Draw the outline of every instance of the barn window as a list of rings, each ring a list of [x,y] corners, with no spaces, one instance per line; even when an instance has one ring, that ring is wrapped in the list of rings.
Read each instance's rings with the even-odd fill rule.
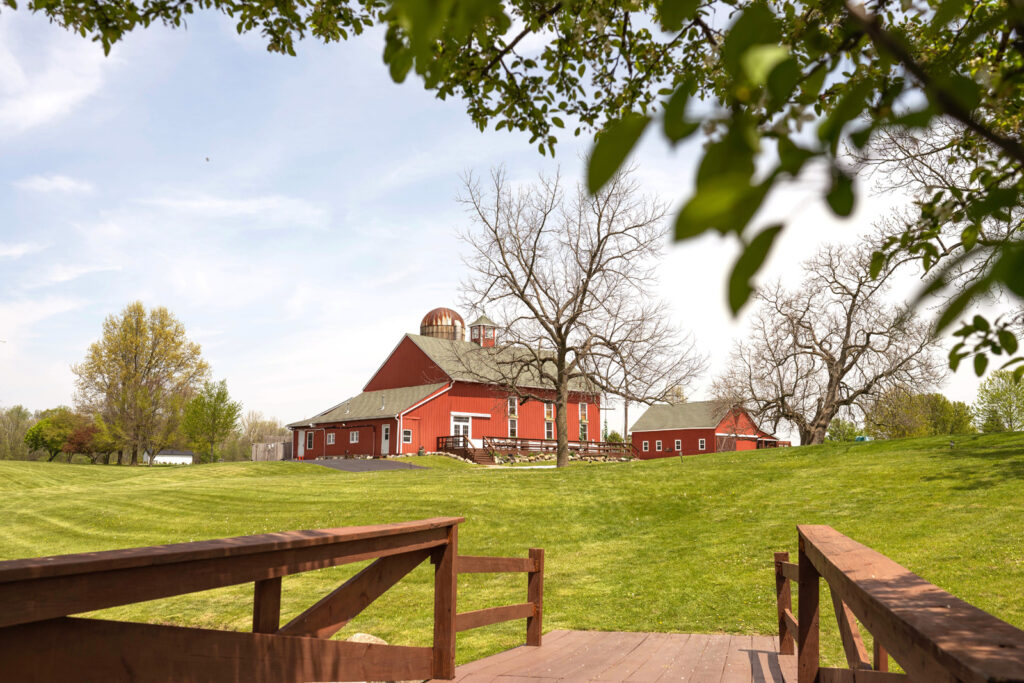
[[[579,416],[580,422],[588,422],[588,404],[582,401],[579,405]]]
[[[550,402],[545,402],[545,420],[554,420],[554,403]]]
[[[674,443],[674,447],[676,451],[681,451],[681,439],[676,439]]]
[[[306,433],[306,449],[309,450],[313,449],[314,441],[314,434],[311,430]]]
[[[354,430],[349,432],[349,439],[350,443],[354,444],[359,442],[359,434],[358,430]]]
[[[550,421],[545,421],[545,439],[549,440],[554,439],[554,423]]]
[[[706,445],[706,441],[704,438],[700,438],[698,444],[698,449],[702,451],[705,450]]]
[[[587,428],[588,426],[586,422],[581,422],[579,432],[579,438],[580,442],[588,440],[588,432]]]
[[[327,433],[326,438],[326,443],[329,445],[333,445],[335,442],[335,435],[332,431],[331,433]]]
[[[509,419],[508,424],[508,436],[511,438],[517,438],[517,419]]]
[[[509,397],[508,402],[508,416],[517,416],[518,401],[516,397]]]
[[[404,429],[402,432],[402,439],[403,443],[412,443],[412,429]]]
[[[656,440],[655,443],[655,451],[657,452],[661,452],[662,450],[662,441],[660,440]]]
[[[649,441],[645,440],[642,443],[642,451],[644,452],[648,452],[649,450]]]

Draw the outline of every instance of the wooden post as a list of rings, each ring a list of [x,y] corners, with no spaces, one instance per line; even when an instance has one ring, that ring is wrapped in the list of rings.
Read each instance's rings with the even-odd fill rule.
[[[457,581],[456,560],[458,549],[458,524],[453,524],[449,530],[447,543],[436,551],[435,560],[435,585],[434,634],[432,660],[433,678],[453,680],[455,674],[456,614]]]
[[[530,548],[529,557],[536,563],[535,570],[528,574],[528,602],[534,603],[535,615],[527,618],[527,645],[536,646],[541,646],[542,642],[543,586],[544,558],[544,548]]]
[[[798,624],[797,652],[798,662],[798,683],[817,683],[819,671],[819,574],[805,553],[805,543],[803,537],[799,538]]]
[[[880,643],[876,637],[873,643],[873,664],[874,670],[884,672],[889,671],[888,653]]]
[[[777,598],[777,612],[779,632],[780,655],[792,655],[795,651],[795,643],[794,634],[788,629],[784,614],[786,610],[792,610],[791,587],[790,579],[783,575],[780,563],[789,561],[789,552],[775,552],[774,556],[775,578]]]
[[[253,633],[276,633],[280,624],[281,577],[256,581],[254,585],[253,626]]]

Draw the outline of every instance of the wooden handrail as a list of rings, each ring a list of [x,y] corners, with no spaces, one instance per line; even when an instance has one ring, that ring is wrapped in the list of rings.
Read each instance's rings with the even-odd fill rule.
[[[90,680],[215,681],[399,680],[454,677],[455,633],[463,627],[493,623],[497,616],[527,617],[527,641],[539,645],[542,599],[543,550],[532,549],[529,558],[464,558],[470,571],[529,571],[528,603],[500,612],[456,614],[458,527],[464,518],[448,517],[393,524],[288,532],[160,546],[0,562],[0,676],[5,680],[81,680],[86,673]],[[434,644],[430,647],[409,647],[333,641],[331,636],[428,557],[435,566],[434,613]],[[252,634],[70,617],[74,614],[248,582],[254,583]],[[280,627],[281,576],[370,559],[375,561],[290,622]]]
[[[482,443],[484,450],[500,454],[547,453],[557,453],[558,442],[554,439],[532,439],[512,437],[483,437]],[[633,456],[633,447],[627,443],[617,443],[601,441],[570,441],[566,442],[571,452],[593,455]]]
[[[528,558],[457,556],[456,567],[458,573],[528,573],[528,602],[515,605],[495,607],[457,614],[456,619],[456,631],[462,631],[502,622],[524,618],[527,618],[527,645],[540,646],[542,641],[543,587],[544,549],[530,548]]]
[[[788,553],[775,553],[775,568],[780,630],[780,652],[786,655],[787,639],[797,634],[798,683],[841,681],[903,681],[1024,682],[1024,632],[940,589],[881,554],[823,525],[802,525],[798,527],[800,553],[798,565],[799,615],[793,619],[790,606]],[[819,666],[819,579],[824,578],[830,589],[849,669],[832,669]],[[859,633],[857,621],[874,636],[874,651],[871,664]],[[889,653],[908,674],[887,673]]]

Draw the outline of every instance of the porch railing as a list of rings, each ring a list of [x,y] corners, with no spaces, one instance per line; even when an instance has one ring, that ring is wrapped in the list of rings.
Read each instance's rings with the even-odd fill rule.
[[[527,644],[541,645],[544,551],[532,548],[528,558],[465,557],[457,555],[459,516],[383,525],[278,533],[151,547],[0,562],[0,679],[15,681],[92,680],[115,681],[329,681],[399,680],[454,677],[456,632],[518,618],[526,618]],[[428,557],[434,565],[434,631],[432,647],[410,647],[329,640],[331,636]],[[72,617],[68,615],[248,582],[254,582],[253,633],[247,633]],[[458,573],[519,571],[529,573],[527,603],[458,614],[456,610]],[[285,625],[280,627],[281,581],[282,576],[371,559],[375,561]]]
[[[484,450],[500,454],[513,454],[518,455],[527,454],[556,453],[558,444],[556,439],[532,439],[508,437],[484,437],[482,441]],[[633,453],[630,444],[598,441],[568,441],[569,451],[581,455],[587,455],[613,457],[631,457]]]
[[[940,589],[881,554],[845,536],[827,526],[799,525],[799,562],[791,564],[788,553],[774,553],[780,654],[797,654],[798,683],[881,683],[903,681],[929,681],[1000,682],[1024,681],[1024,632]],[[849,669],[820,667],[819,663],[819,582],[822,577],[827,582]],[[858,627],[858,620],[875,638],[870,660]],[[796,580],[799,592],[798,617],[792,614],[791,583]],[[908,673],[889,673],[889,655]]]

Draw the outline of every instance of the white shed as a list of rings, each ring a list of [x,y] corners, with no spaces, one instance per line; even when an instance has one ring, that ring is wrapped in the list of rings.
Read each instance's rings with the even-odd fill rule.
[[[191,465],[194,461],[194,452],[186,450],[165,449],[158,452],[153,460],[153,464],[160,465],[166,464],[169,465]],[[148,465],[150,461],[149,452],[143,455],[143,462]]]

